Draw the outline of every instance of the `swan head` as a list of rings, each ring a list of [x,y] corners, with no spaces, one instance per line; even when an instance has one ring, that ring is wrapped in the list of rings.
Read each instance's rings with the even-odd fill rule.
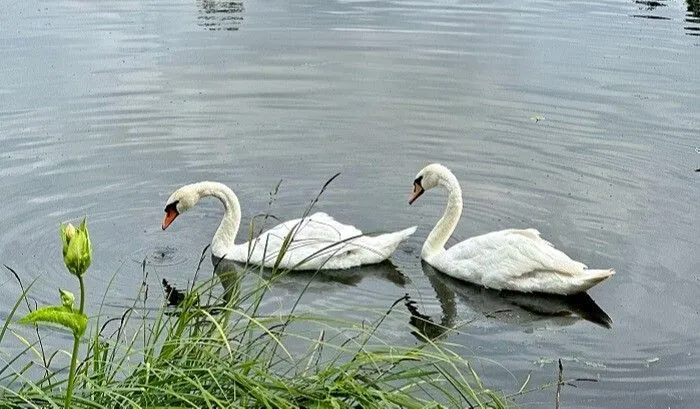
[[[411,204],[421,196],[426,191],[444,183],[443,179],[446,175],[452,173],[444,166],[436,162],[425,167],[417,174],[413,183],[413,190],[409,196],[409,200],[408,203]]]
[[[167,201],[164,211],[165,211],[165,216],[162,225],[162,229],[165,230],[179,215],[195,206],[199,201],[201,197],[197,184],[191,184],[182,187],[173,192]]]

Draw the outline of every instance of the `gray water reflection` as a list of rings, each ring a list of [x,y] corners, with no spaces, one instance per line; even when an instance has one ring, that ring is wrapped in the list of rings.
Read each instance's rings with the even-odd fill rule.
[[[631,14],[632,17],[652,20],[667,21],[672,21],[676,19],[672,11],[664,10],[670,3],[666,1],[634,0],[634,2],[643,13],[635,13]],[[686,35],[696,36],[700,35],[700,1],[696,0],[686,0],[687,8],[687,12],[683,20],[687,24],[683,26],[686,31]]]
[[[405,287],[410,281],[394,264],[388,261],[367,266],[340,270],[324,270],[315,272],[303,271],[291,273],[274,274],[272,269],[250,266],[234,261],[211,256],[210,260],[213,267],[213,274],[208,274],[206,266],[201,263],[196,275],[190,278],[194,283],[184,283],[171,276],[159,276],[165,296],[165,302],[168,306],[176,307],[182,302],[198,280],[208,280],[213,275],[220,284],[220,290],[213,292],[206,286],[207,299],[203,303],[200,296],[200,306],[214,313],[225,307],[249,306],[253,298],[263,293],[267,294],[262,301],[262,310],[268,313],[277,312],[287,313],[297,308],[297,304],[302,298],[331,300],[327,310],[318,308],[313,311],[318,314],[336,314],[339,308],[343,309],[343,298],[364,279],[370,280],[374,279],[385,280],[400,288]],[[269,303],[270,299],[277,299],[283,293],[286,301],[274,304]],[[206,248],[202,255],[202,263],[206,258]],[[113,307],[129,308],[124,306],[109,305]],[[332,300],[337,300],[337,305],[333,305]],[[145,259],[144,265],[151,263]],[[300,310],[306,309],[302,303]]]
[[[416,170],[428,162],[444,162],[461,178],[466,210],[454,236],[458,239],[508,227],[535,227],[574,258],[591,265],[616,267],[617,276],[589,293],[616,322],[609,330],[575,317],[568,326],[558,316],[518,324],[485,317],[456,292],[453,297],[455,323],[476,318],[463,333],[449,332],[446,339],[509,369],[486,367],[482,372],[496,386],[512,392],[530,372],[534,383],[551,381],[555,366],[539,366],[564,356],[567,374],[600,378],[599,384],[566,391],[566,403],[578,408],[653,407],[695,408],[700,400],[698,342],[700,219],[698,173],[698,114],[700,107],[696,1],[672,2],[652,10],[633,1],[598,0],[566,3],[554,1],[324,1],[244,3],[244,11],[204,12],[205,2],[148,0],[111,2],[14,2],[0,19],[0,194],[0,259],[28,281],[38,279],[31,293],[40,303],[55,303],[56,286],[72,286],[62,266],[56,226],[64,220],[88,217],[96,256],[87,277],[90,311],[96,310],[106,292],[104,314],[120,315],[143,279],[140,262],[148,256],[149,287],[160,288],[163,277],[178,288],[185,288],[222,215],[219,203],[202,203],[192,222],[166,234],[161,231],[162,205],[174,186],[209,179],[228,183],[241,197],[245,222],[266,209],[270,188],[284,178],[273,212],[283,221],[299,216],[328,175],[343,172],[319,201],[319,210],[340,216],[366,231],[387,231],[398,225],[419,225],[419,229],[391,259],[408,279],[402,287],[378,273],[356,273],[350,284],[313,280],[297,307],[304,311],[326,311],[362,322],[386,308],[409,292],[421,313],[440,321],[444,309],[419,262],[420,246],[445,205],[437,196],[410,210],[404,201]],[[271,289],[265,312],[286,311],[309,281],[289,276]],[[407,330],[408,315],[387,317],[388,340],[418,342]],[[1,308],[9,311],[21,290],[13,277],[3,277]],[[532,408],[551,398],[546,392],[532,397]],[[632,14],[660,16],[671,20],[635,19]]]
[[[197,5],[199,9],[198,24],[208,30],[217,31],[215,30],[237,31],[242,23],[243,19],[244,5],[242,1],[202,0],[197,0]]]
[[[221,280],[225,301],[238,292],[241,284],[241,274],[256,274],[272,283],[271,292],[282,292],[299,298],[306,297],[313,299],[323,298],[329,300],[333,300],[335,291],[339,300],[338,306],[343,305],[341,300],[352,287],[356,287],[364,280],[376,280],[390,283],[399,288],[405,287],[411,281],[389,260],[371,265],[340,270],[300,271],[285,273],[283,277],[274,274],[272,269],[250,266],[230,260],[218,258],[212,255],[211,259],[215,275]]]
[[[692,25],[687,25],[684,27],[687,35],[700,36],[700,0],[687,0],[687,13],[685,21]]]

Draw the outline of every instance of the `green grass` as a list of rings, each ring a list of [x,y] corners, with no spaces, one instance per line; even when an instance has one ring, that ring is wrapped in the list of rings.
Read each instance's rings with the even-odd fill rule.
[[[376,333],[386,317],[402,299],[375,315],[371,326],[309,313],[267,316],[258,311],[268,290],[283,274],[266,279],[255,272],[229,271],[218,273],[245,289],[216,295],[220,283],[217,276],[192,288],[177,309],[165,307],[150,314],[135,305],[118,318],[104,322],[95,321],[81,348],[85,357],[79,362],[72,408],[205,407],[296,408],[414,408],[437,407],[507,407],[507,401],[502,395],[486,388],[467,361],[444,346],[430,342],[411,347],[393,346],[391,340],[381,340]],[[28,288],[18,301],[6,321],[0,336],[7,336],[10,332],[21,338],[34,357],[28,364],[26,355],[16,355],[0,373],[0,407],[62,407],[67,382],[64,370],[46,369],[43,376],[29,377],[30,368],[50,367],[54,356],[42,351],[41,332],[37,330],[33,341],[28,340],[33,331],[28,327],[14,329],[13,316],[27,300]],[[302,334],[291,329],[301,325],[306,329]],[[14,369],[21,360],[22,367]]]

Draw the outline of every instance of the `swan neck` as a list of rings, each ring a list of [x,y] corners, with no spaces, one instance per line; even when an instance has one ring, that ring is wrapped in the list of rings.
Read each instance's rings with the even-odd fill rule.
[[[452,173],[441,175],[438,183],[448,189],[448,196],[447,205],[443,215],[430,233],[424,244],[422,251],[422,258],[427,259],[433,255],[444,251],[446,243],[454,231],[458,223],[462,213],[463,205],[461,188],[456,178]]]
[[[240,203],[237,197],[233,191],[225,185],[217,182],[203,182],[199,192],[201,197],[211,196],[220,200],[224,207],[224,215],[213,237],[211,252],[217,257],[223,257],[231,250],[235,243],[235,239],[240,225],[241,215]]]

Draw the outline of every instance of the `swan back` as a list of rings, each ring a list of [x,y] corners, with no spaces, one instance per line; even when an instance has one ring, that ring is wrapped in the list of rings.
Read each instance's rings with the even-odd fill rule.
[[[225,257],[244,262],[271,267],[276,264],[279,253],[285,246],[285,242],[290,234],[291,240],[279,265],[284,268],[293,268],[297,270],[342,269],[377,263],[386,260],[407,237],[415,231],[415,226],[401,231],[375,236],[368,236],[354,226],[340,223],[326,213],[318,212],[304,218],[286,221],[264,232],[252,241],[234,246]]]

